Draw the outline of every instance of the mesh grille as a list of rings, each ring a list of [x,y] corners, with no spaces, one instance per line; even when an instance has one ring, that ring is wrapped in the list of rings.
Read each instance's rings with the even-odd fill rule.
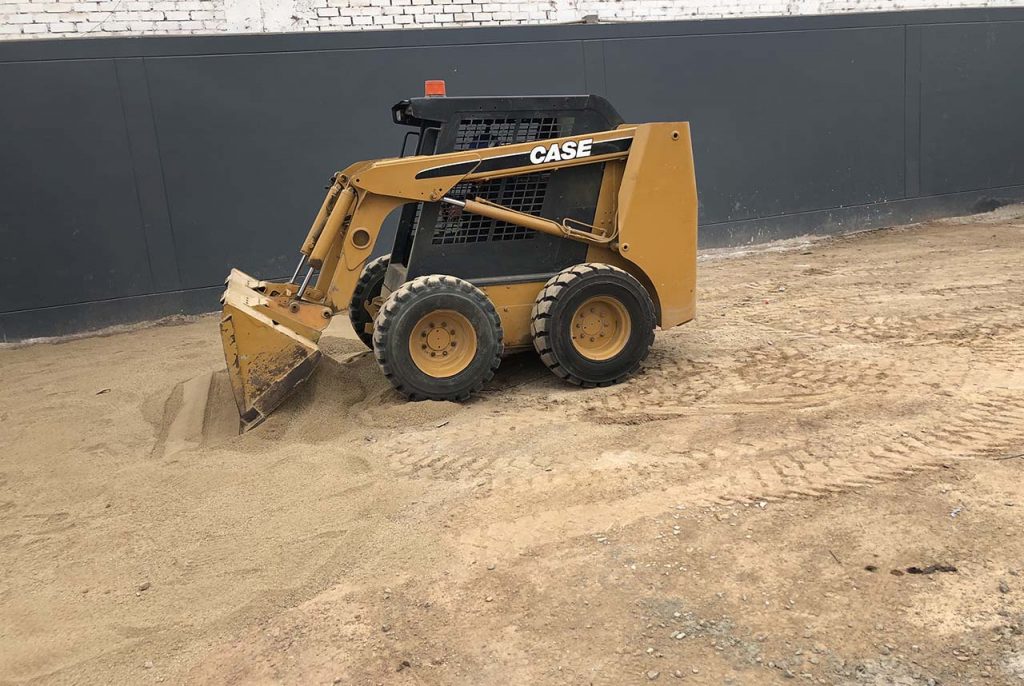
[[[456,134],[454,150],[470,150],[561,137],[561,128],[558,117],[541,117],[538,118],[467,118],[460,121]]]
[[[462,212],[460,208],[445,204],[440,208],[432,240],[433,245],[472,243],[493,240],[497,241],[526,240],[534,238],[536,234],[533,230],[478,215]],[[544,172],[509,177],[478,183],[460,183],[453,188],[449,195],[458,199],[479,197],[509,208],[537,216],[541,213],[550,173]]]
[[[453,147],[454,151],[478,149],[562,137],[563,123],[571,130],[572,118],[545,117],[525,118],[503,117],[468,117],[459,122]],[[534,231],[505,222],[463,212],[457,207],[440,204],[431,242],[436,245],[533,239],[536,235]],[[458,199],[479,197],[539,217],[543,204],[550,173],[536,173],[475,183],[462,183],[455,186],[448,195]],[[421,202],[412,224],[418,228],[422,207]]]

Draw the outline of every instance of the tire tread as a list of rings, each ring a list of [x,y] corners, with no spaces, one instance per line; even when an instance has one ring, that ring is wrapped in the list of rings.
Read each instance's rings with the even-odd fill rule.
[[[435,274],[418,277],[405,283],[391,294],[382,307],[376,320],[373,341],[374,355],[384,375],[396,390],[411,400],[431,400],[464,401],[479,390],[493,378],[500,364],[503,351],[503,334],[500,319],[492,303],[483,291],[464,280],[452,276]],[[423,393],[410,390],[405,386],[386,356],[390,333],[396,311],[413,300],[433,292],[444,290],[456,290],[471,297],[485,313],[498,341],[496,352],[483,374],[476,379],[468,390],[453,392]]]
[[[531,319],[531,330],[535,347],[541,360],[550,371],[560,378],[572,384],[586,388],[602,387],[619,383],[631,376],[640,368],[646,354],[635,361],[628,369],[611,380],[599,382],[589,381],[571,373],[560,364],[554,353],[550,340],[552,309],[562,294],[572,283],[583,277],[596,272],[614,273],[625,276],[634,281],[633,277],[619,267],[603,263],[583,263],[565,269],[550,278],[537,296]],[[654,341],[654,327],[646,332],[643,344],[648,350]],[[647,294],[642,285],[636,282],[639,287]]]
[[[370,299],[368,291],[375,280],[385,274],[390,264],[390,255],[383,255],[368,262],[364,267],[355,285],[349,307],[348,313],[350,322],[356,334],[364,344],[372,349],[372,334],[366,332],[362,325],[366,323],[361,321],[363,314],[368,314],[365,309],[365,302]]]

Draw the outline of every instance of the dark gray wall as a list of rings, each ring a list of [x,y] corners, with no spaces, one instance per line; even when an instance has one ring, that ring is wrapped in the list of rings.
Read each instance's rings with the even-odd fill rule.
[[[261,36],[102,39],[0,43],[0,164],[0,274],[6,296],[0,309],[0,340],[61,334],[149,318],[216,309],[222,279],[232,265],[268,278],[289,274],[328,175],[356,159],[395,155],[402,132],[389,122],[390,104],[421,92],[424,78],[445,78],[450,92],[467,95],[596,93],[607,96],[629,122],[687,119],[692,123],[701,205],[701,243],[709,247],[876,226],[980,209],[1024,197],[1024,8],[719,21]]]

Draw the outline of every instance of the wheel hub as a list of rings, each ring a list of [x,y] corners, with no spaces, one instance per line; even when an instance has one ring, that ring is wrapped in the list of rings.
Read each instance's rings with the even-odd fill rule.
[[[628,313],[623,305],[617,299],[607,296],[596,296],[584,302],[573,315],[570,335],[574,346],[583,356],[593,360],[606,360],[616,355],[623,350],[628,340],[631,327]]]
[[[455,375],[468,366],[476,352],[476,335],[472,325],[466,317],[459,313],[451,310],[439,310],[422,317],[412,329],[409,342],[410,354],[415,364],[424,372],[432,376],[441,378]]]
[[[448,323],[443,321],[438,324],[434,322],[429,322],[420,332],[420,337],[425,341],[426,349],[433,355],[439,354],[446,355],[452,349],[457,347],[457,331],[454,329],[448,329]]]

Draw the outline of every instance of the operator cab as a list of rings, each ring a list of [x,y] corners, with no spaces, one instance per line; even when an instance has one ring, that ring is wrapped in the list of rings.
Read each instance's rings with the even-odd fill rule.
[[[413,277],[446,272],[480,286],[547,279],[565,267],[582,262],[588,246],[492,219],[463,212],[457,207],[436,202],[408,203],[402,211],[383,289],[385,295]],[[427,96],[400,101],[391,108],[394,123],[414,128],[403,139],[402,154],[428,155],[544,140],[613,129],[624,122],[608,101],[595,95],[492,97],[445,97],[443,82],[427,82]],[[604,165],[595,164],[459,184],[447,195],[458,200],[477,197],[537,216],[570,218],[589,225],[594,221]]]

